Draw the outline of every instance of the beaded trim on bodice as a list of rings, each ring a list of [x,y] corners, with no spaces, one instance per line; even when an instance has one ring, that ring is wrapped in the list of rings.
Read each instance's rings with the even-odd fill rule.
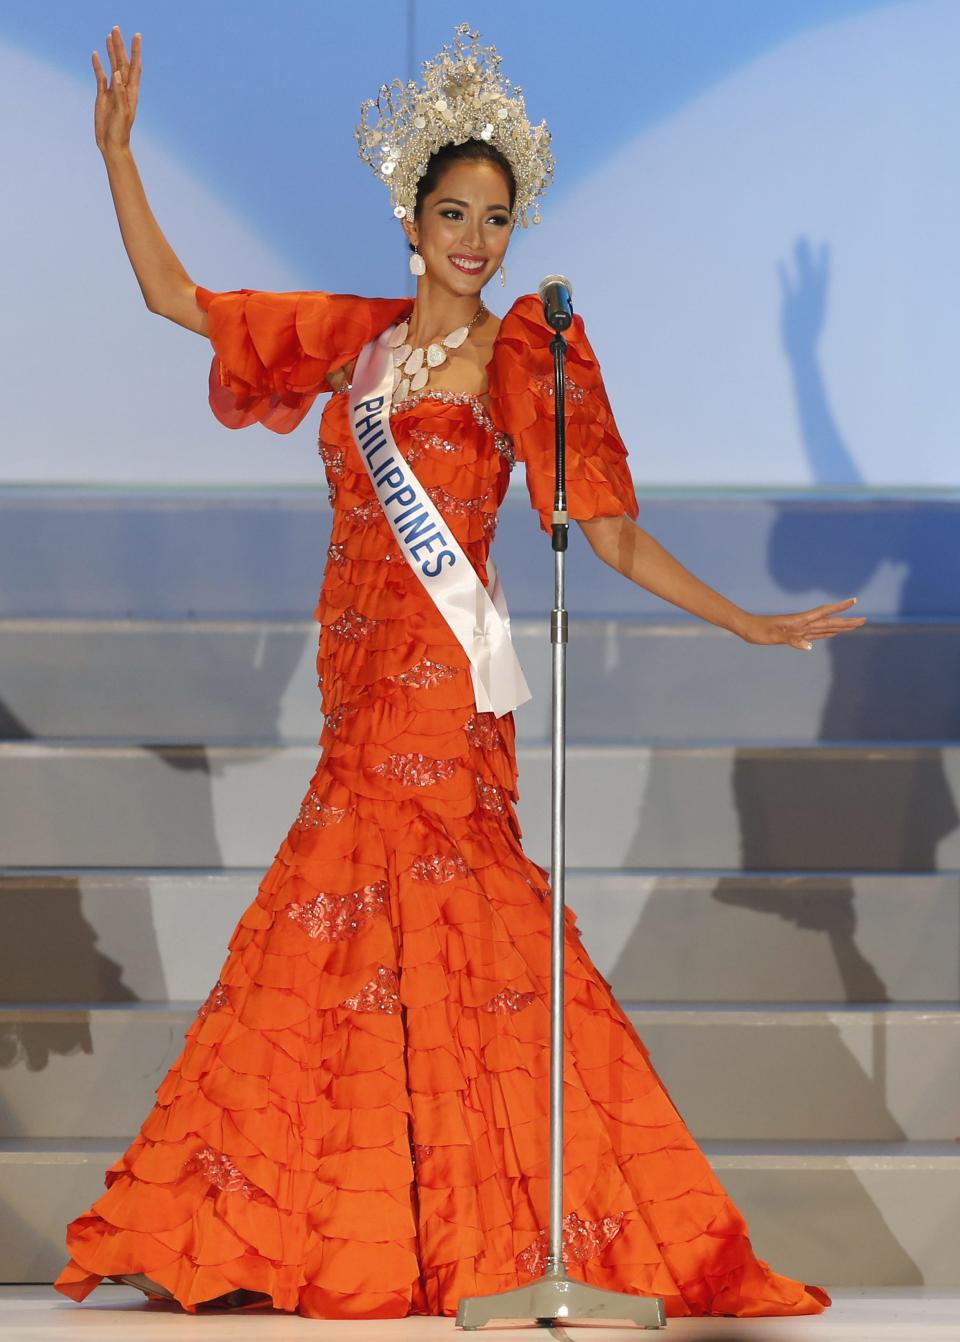
[[[435,400],[446,404],[469,405],[478,424],[494,434],[498,430],[479,396],[447,389],[429,389],[414,394],[392,404],[391,409],[391,416],[402,412],[424,400]]]
[[[479,396],[442,388],[440,389],[428,389],[392,404],[390,414],[391,418],[410,409],[421,401],[430,400],[448,404],[469,406],[478,425],[492,435],[495,448],[508,462],[512,468],[516,461],[516,457],[511,437],[499,431]],[[345,384],[332,394],[336,395],[346,395],[352,388],[352,384]]]

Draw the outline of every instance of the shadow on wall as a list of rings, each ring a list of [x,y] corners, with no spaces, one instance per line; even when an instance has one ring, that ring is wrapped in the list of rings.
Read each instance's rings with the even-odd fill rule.
[[[738,751],[734,779],[744,868],[787,867],[843,870],[851,865],[848,854],[859,849],[869,869],[935,870],[938,845],[960,822],[938,750],[908,752],[881,773],[863,755],[825,756],[807,763],[802,771]],[[859,639],[855,632],[825,642],[831,677],[817,736],[823,741],[937,740],[957,733],[960,725],[960,650],[953,640],[938,640],[939,648],[953,653],[919,668],[907,640]],[[808,509],[781,509],[770,537],[768,566],[779,585],[788,591],[827,590],[838,600],[857,593],[885,562],[905,567],[900,616],[932,615],[929,592],[942,590],[944,559],[958,552],[953,538],[941,533],[944,521],[954,531],[953,519],[924,510],[911,522],[899,511],[896,526],[885,528],[864,514],[864,525],[851,527],[851,514],[844,515],[847,534],[842,537],[828,511],[812,520]],[[783,263],[778,267],[782,300],[779,332],[792,377],[802,441],[814,480],[823,485],[863,485],[863,477],[833,415],[817,350],[827,315],[830,255],[826,243],[816,253],[808,238],[800,237],[794,246],[795,274]],[[863,985],[848,946],[842,957],[844,970]],[[852,888],[840,926],[855,927]],[[909,712],[898,713],[899,696],[909,699]],[[887,1000],[878,982],[876,1001]],[[930,531],[920,539],[917,526]]]
[[[0,876],[0,976],[5,1000],[12,1005],[138,1001],[138,996],[123,981],[123,967],[98,949],[98,934],[83,914],[82,881],[76,877]],[[93,1052],[89,1026],[84,1022],[35,1019],[31,1021],[6,1021],[0,1032],[0,1068],[23,1062],[31,1072],[47,1067],[51,1056]],[[152,923],[141,919],[139,927],[130,931],[148,945],[153,933]]]
[[[738,750],[733,771],[733,787],[740,830],[742,867],[746,870],[842,870],[853,865],[872,870],[935,871],[938,847],[960,821],[939,750],[929,747],[902,751],[880,771],[869,757],[855,751],[808,756],[799,769],[795,758]],[[824,742],[935,740],[957,735],[960,727],[960,657],[955,639],[937,639],[938,656],[919,665],[908,638],[860,640],[855,632],[825,643],[831,676],[817,736]],[[927,592],[943,583],[943,557],[957,552],[936,522],[953,523],[947,514],[933,515],[933,532],[923,544],[897,513],[898,526],[885,529],[870,519],[845,537],[838,536],[836,519],[785,506],[771,533],[769,565],[778,582],[787,590],[827,589],[838,599],[857,591],[884,561],[907,566],[900,615],[930,614]],[[824,245],[816,258],[808,239],[799,239],[794,280],[781,264],[781,336],[790,363],[803,441],[815,480],[827,484],[861,484],[862,478],[832,414],[816,349],[826,315],[829,251]],[[798,928],[821,930],[830,941],[848,1002],[890,1001],[885,984],[857,947],[853,881],[836,878],[827,899],[814,899],[804,890],[782,892],[775,901],[732,878],[717,883],[716,899],[794,921]]]
[[[799,594],[812,589],[828,590],[839,600],[856,594],[872,579],[881,564],[894,564],[903,570],[899,612],[900,617],[939,617],[956,609],[948,603],[960,587],[960,557],[956,543],[956,518],[931,500],[928,506],[911,514],[901,509],[891,513],[890,525],[876,525],[866,512],[860,524],[846,514],[841,535],[828,507],[812,518],[809,509],[782,507],[769,541],[768,569],[782,588]],[[864,488],[865,480],[833,414],[817,348],[826,323],[830,262],[829,247],[824,243],[816,255],[808,238],[800,237],[794,245],[795,275],[791,277],[784,262],[778,268],[781,291],[780,335],[793,385],[800,436],[813,480],[818,486]],[[833,733],[844,730],[855,694],[843,695],[843,684],[824,714],[822,739],[839,739]],[[874,722],[869,699],[872,689],[884,687],[886,677],[857,662],[855,691],[864,719]],[[936,686],[952,709],[953,721],[960,719],[960,678],[942,672]],[[857,640],[841,638],[827,642],[830,655],[846,656]],[[845,679],[845,665],[839,665],[836,680]]]
[[[939,750],[907,750],[880,766],[853,743],[904,738],[889,715],[896,710],[897,671],[912,686],[915,669],[906,648],[894,669],[883,659],[884,640],[859,641],[856,633],[826,642],[831,682],[817,734],[821,742],[850,742],[849,750],[736,750],[731,781],[740,841],[740,866],[744,872],[802,875],[831,872],[814,890],[808,880],[794,888],[782,880],[750,881],[732,874],[717,880],[708,896],[720,905],[796,925],[796,955],[813,954],[799,933],[818,933],[828,940],[844,1002],[883,1004],[892,998],[884,979],[858,944],[853,880],[846,871],[935,871],[938,845],[960,822]],[[883,562],[907,566],[899,614],[932,613],[925,602],[928,577],[942,590],[942,557],[957,547],[941,547],[935,534],[919,545],[908,525],[885,531],[872,516],[838,537],[838,517],[807,505],[781,507],[771,535],[767,566],[783,588],[800,594],[820,587],[841,598],[856,594]],[[801,433],[814,479],[821,484],[856,487],[863,480],[832,413],[816,351],[826,314],[830,254],[825,246],[815,255],[807,238],[796,243],[794,276],[781,266],[781,336],[791,369]],[[835,1029],[819,1049],[819,1076],[833,1077],[832,1094],[823,1096],[820,1137],[843,1129],[848,1106],[868,1117],[870,1131],[890,1142],[907,1136],[888,1103],[888,1043],[883,1020],[878,1021],[869,1069],[863,1065]],[[862,1240],[882,1247],[886,1280],[902,1285],[922,1283],[920,1268],[889,1231],[881,1212],[854,1173],[849,1172],[842,1209]],[[667,881],[654,886],[612,973],[619,991],[642,1000],[645,995],[640,967],[650,951],[646,943],[673,916],[662,907],[679,896]],[[945,721],[955,725],[960,715],[960,666],[955,655],[952,664],[927,673],[927,727],[934,738]],[[628,862],[644,865],[642,823],[628,848]],[[783,951],[783,939],[758,934],[757,952],[766,944]],[[655,1060],[670,1085],[670,1057]],[[790,978],[793,992],[802,987],[802,966]],[[694,986],[685,999],[709,997]],[[805,1079],[815,1090],[818,1074]]]
[[[110,783],[91,807],[101,833],[90,837],[89,852],[74,859],[76,866],[92,868],[89,878],[69,871],[72,856],[61,841],[45,845],[44,816],[43,798],[39,797],[36,826],[26,838],[29,866],[0,875],[0,993],[7,1006],[105,1004],[167,1000],[167,968],[163,962],[149,881],[142,880],[156,863],[220,869],[223,865],[215,807],[213,767],[206,747],[139,746],[173,771],[192,775],[184,781],[189,805],[176,807],[177,816],[145,815],[135,828],[142,831],[142,846],[118,835],[119,847],[110,838]],[[230,667],[247,721],[255,720],[257,733],[278,739],[284,694],[301,658],[304,640],[266,635],[242,640],[242,650],[250,664]],[[47,1067],[51,1056],[92,1052],[91,1032],[85,1019],[18,1019],[10,1014],[0,1028],[0,1068],[21,1064],[34,1071]],[[9,741],[40,739],[13,709],[0,700],[0,736]],[[175,710],[177,675],[182,674],[184,694],[196,691],[197,667],[173,664],[165,668],[166,694]],[[210,949],[210,984],[214,982],[227,949],[225,945]],[[80,704],[69,725],[80,736],[90,715]],[[58,639],[52,660],[64,659],[71,674],[69,642]],[[127,694],[119,711],[133,726],[138,712]],[[70,688],[61,676],[56,693],[69,696]],[[84,684],[82,692],[102,700],[97,688]],[[57,706],[58,722],[64,721],[63,704]],[[171,835],[170,824],[186,827]],[[141,804],[149,807],[149,789]],[[105,937],[111,954],[101,949]]]
[[[10,874],[0,877],[0,982],[3,999],[12,1005],[57,1002],[133,1001],[137,997],[122,981],[123,968],[97,949],[98,935],[82,914],[81,880],[71,877],[38,877]],[[75,1022],[30,1022],[7,1020],[0,1030],[0,1067],[10,1067],[22,1061],[31,1072],[47,1067],[51,1053],[61,1055],[93,1051],[89,1027]],[[0,700],[0,734],[4,740],[28,740],[34,737],[28,726]]]
[[[896,768],[879,772],[869,759],[857,754],[824,754],[798,771],[791,762],[738,751],[732,774],[741,839],[743,869],[844,870],[851,852],[867,853],[870,870],[936,870],[938,843],[955,829],[959,819],[939,751],[908,752]],[[801,436],[814,480],[822,485],[863,486],[863,478],[833,416],[817,349],[826,318],[830,255],[825,243],[815,255],[808,238],[796,241],[794,276],[781,264],[781,338],[791,372]],[[865,585],[883,562],[906,566],[899,614],[926,613],[924,563],[937,566],[954,547],[919,546],[911,534],[870,525],[855,529],[843,542],[819,546],[801,509],[781,512],[770,536],[769,568],[786,591],[827,590],[839,601]],[[892,667],[885,661],[883,640],[858,641],[855,633],[826,641],[832,674],[818,734],[821,741],[897,739],[895,681],[896,672],[913,672],[905,639],[900,644],[904,666]],[[731,878],[717,882],[715,899],[792,921],[801,929],[821,931],[830,942],[848,1002],[889,1002],[886,984],[857,946],[853,880],[839,879],[827,899],[810,899],[804,889],[781,892],[776,900]],[[837,1036],[833,1047],[846,1057],[850,1087],[871,1089],[871,1107],[894,1140],[906,1136],[887,1107],[887,1040],[880,1023],[870,1076]],[[960,690],[960,666],[938,667],[926,700],[931,714],[956,720]],[[892,1279],[901,1284],[923,1281],[918,1268],[887,1231],[877,1208],[871,1218],[871,1237],[882,1232],[897,1261]],[[867,1208],[868,1195],[858,1184],[850,1190]]]

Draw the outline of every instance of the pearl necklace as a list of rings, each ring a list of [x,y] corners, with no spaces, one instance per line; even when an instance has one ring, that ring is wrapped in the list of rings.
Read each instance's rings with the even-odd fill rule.
[[[417,392],[426,386],[431,371],[446,362],[448,349],[457,349],[465,342],[473,328],[487,311],[485,304],[481,301],[475,315],[467,325],[460,326],[440,341],[432,342],[428,346],[415,347],[406,342],[410,326],[410,319],[400,324],[393,333],[389,341],[389,347],[393,350],[394,372],[394,400],[398,402],[406,399],[411,392]]]

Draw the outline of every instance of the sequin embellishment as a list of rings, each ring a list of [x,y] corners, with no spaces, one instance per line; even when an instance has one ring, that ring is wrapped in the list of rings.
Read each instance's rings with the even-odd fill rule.
[[[414,880],[435,884],[445,884],[460,876],[468,875],[468,867],[462,858],[457,855],[436,854],[430,857],[423,857],[414,860],[410,868],[410,873]]]
[[[318,446],[319,454],[328,472],[334,475],[342,475],[345,465],[345,455],[343,449],[333,444],[328,443],[320,438]]]
[[[586,398],[586,389],[567,375],[565,382],[566,399],[572,404],[582,404]],[[548,377],[545,376],[534,380],[533,385],[540,393],[551,398],[555,397],[555,384],[552,376]]]
[[[393,682],[409,688],[431,688],[452,678],[456,673],[456,668],[435,662],[428,658],[424,658],[408,670],[389,677]]]
[[[399,997],[399,978],[395,971],[382,966],[378,970],[376,976],[367,983],[353,996],[343,1001],[342,1006],[361,1012],[378,1012],[386,1014],[398,1014],[401,1009]]]
[[[473,713],[464,725],[464,729],[472,745],[483,750],[490,750],[497,749],[501,744],[500,734],[496,726],[496,719],[493,713],[489,712]]]
[[[345,511],[343,515],[353,524],[357,526],[363,526],[367,524],[375,517],[382,514],[382,510],[378,500],[373,498]]]
[[[482,809],[493,814],[503,814],[506,809],[501,790],[497,785],[487,783],[480,775],[476,775],[475,780],[479,804]]]
[[[423,431],[413,430],[410,435],[411,445],[405,451],[405,456],[408,463],[412,465],[424,457],[428,450],[445,454],[452,454],[462,452],[462,445],[444,438],[437,434],[429,434]],[[496,431],[492,431],[493,446],[512,469],[516,462],[516,454],[510,436]],[[489,430],[489,426],[484,423],[483,427]]]
[[[339,567],[343,565],[346,561],[346,557],[345,546],[341,543],[331,543],[328,550],[329,560]]]
[[[340,638],[351,641],[358,642],[369,636],[372,631],[382,622],[377,619],[365,616],[352,606],[346,608],[337,619],[328,626],[331,632]]]
[[[549,885],[545,888],[541,888],[529,877],[524,878],[530,888],[542,902],[551,897],[552,892]]]
[[[495,424],[478,396],[446,389],[433,389],[418,395],[409,396],[401,401],[394,402],[391,408],[391,417],[410,408],[424,400],[431,400],[446,404],[469,406],[478,425],[492,433],[497,433]]]
[[[458,444],[443,438],[435,433],[431,434],[417,429],[410,432],[411,445],[405,452],[407,462],[411,464],[423,457],[427,449],[444,454],[454,454],[462,450]]]
[[[228,989],[218,980],[199,1009],[197,1015],[197,1020],[203,1021],[212,1013],[230,1005]]]
[[[512,470],[516,463],[516,455],[512,439],[509,435],[503,434],[498,432],[494,434],[493,441],[494,448],[504,459]]]
[[[475,421],[482,427],[491,432],[497,432],[496,427],[481,399],[476,395],[440,388],[431,388],[416,394],[410,395],[403,399],[392,403],[390,413],[392,417],[409,409],[422,401],[434,401],[446,404],[465,405],[471,408]],[[351,389],[350,384],[343,384],[333,395],[346,395]]]
[[[457,758],[435,759],[415,752],[393,753],[384,761],[372,767],[371,772],[391,781],[395,781],[405,786],[428,787],[440,782],[448,781],[454,776],[457,765]]]
[[[315,790],[311,789],[302,802],[295,824],[298,828],[325,828],[329,825],[340,823],[346,814],[346,809],[330,805],[321,800]]]
[[[491,1014],[503,1015],[514,1014],[524,1009],[537,999],[537,993],[530,991],[526,992],[505,988],[483,1004],[481,1009]]]
[[[462,517],[482,515],[486,512],[483,507],[486,496],[464,498],[451,494],[441,486],[435,486],[427,489],[428,495],[444,517]]]
[[[310,938],[327,942],[344,940],[354,935],[372,918],[384,909],[387,901],[387,881],[380,881],[344,895],[322,892],[309,901],[289,904],[284,910],[288,918],[299,925]]]
[[[330,709],[325,715],[324,720],[325,727],[334,734],[339,731],[345,719],[359,711],[355,705],[342,704]]]
[[[248,1181],[242,1173],[225,1154],[216,1151],[208,1146],[201,1149],[190,1156],[183,1167],[185,1174],[199,1173],[212,1185],[226,1193],[239,1193],[249,1200],[269,1200],[264,1192]]]
[[[414,1159],[414,1164],[418,1166],[433,1154],[434,1148],[432,1145],[420,1144],[413,1144],[412,1148]]]
[[[584,1221],[574,1211],[563,1217],[562,1230],[562,1254],[564,1265],[582,1264],[598,1256],[603,1250],[623,1229],[624,1213],[620,1212],[594,1221]],[[542,1229],[534,1241],[516,1256],[518,1270],[538,1277],[544,1270],[549,1249],[549,1233]]]

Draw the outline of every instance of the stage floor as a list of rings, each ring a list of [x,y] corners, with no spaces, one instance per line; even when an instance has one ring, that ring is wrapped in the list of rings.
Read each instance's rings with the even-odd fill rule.
[[[146,1305],[139,1293],[127,1287],[103,1286],[84,1305],[75,1305],[48,1287],[4,1286],[0,1288],[0,1337],[5,1342],[50,1338],[89,1339],[96,1342],[139,1342],[170,1338],[180,1342],[284,1342],[288,1339],[313,1337],[328,1342],[434,1342],[466,1334],[456,1330],[452,1319],[414,1317],[402,1320],[342,1322],[311,1320],[259,1311],[237,1314],[206,1314],[193,1318],[165,1306]],[[834,1306],[822,1315],[802,1318],[739,1320],[728,1318],[671,1320],[663,1333],[680,1342],[858,1342],[930,1342],[960,1338],[960,1292],[925,1289],[836,1289],[832,1291]],[[513,1342],[538,1336],[558,1342],[623,1342],[641,1335],[638,1329],[559,1326],[540,1329],[502,1328],[483,1330],[503,1342]]]

